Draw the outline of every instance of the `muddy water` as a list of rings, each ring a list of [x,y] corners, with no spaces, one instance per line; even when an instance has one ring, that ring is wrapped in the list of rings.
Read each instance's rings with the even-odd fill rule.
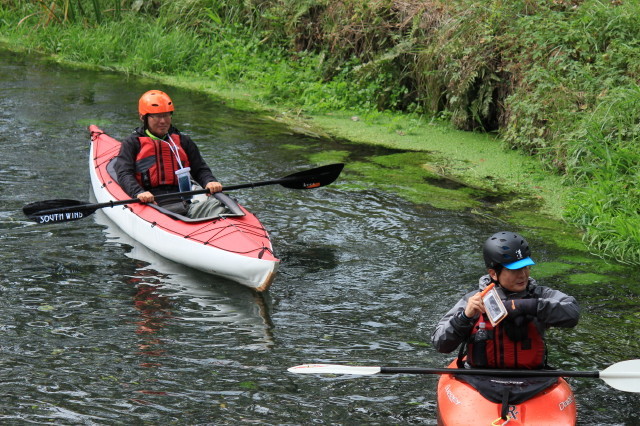
[[[20,208],[30,201],[58,198],[89,200],[87,124],[95,123],[117,138],[125,137],[135,125],[137,96],[156,84],[103,72],[78,71],[0,50],[0,141],[3,151],[0,161],[0,296],[0,417],[3,423],[64,424],[235,424],[243,422],[265,424],[435,424],[435,376],[335,377],[293,376],[285,371],[288,366],[311,362],[336,362],[399,366],[443,366],[452,356],[435,352],[428,343],[431,330],[441,316],[483,273],[479,248],[484,238],[505,225],[471,212],[452,212],[406,201],[381,187],[372,186],[349,163],[370,164],[397,153],[295,134],[263,117],[226,108],[221,101],[199,94],[165,86],[177,105],[175,124],[195,139],[220,181],[229,184],[266,180],[318,165],[311,160],[332,152],[341,153],[348,165],[336,185],[308,191],[295,191],[273,186],[233,193],[269,228],[282,266],[269,294],[257,294],[236,284],[199,273],[155,256],[124,236],[101,213],[80,221],[42,226],[24,221]],[[573,330],[553,330],[550,335],[551,363],[569,370],[598,370],[618,361],[639,357],[638,270],[619,267],[550,241],[548,226],[534,220],[517,229],[529,237],[539,268],[532,271],[541,282],[577,296],[584,312],[580,324]],[[640,398],[614,390],[598,379],[572,379],[582,424],[635,424]]]

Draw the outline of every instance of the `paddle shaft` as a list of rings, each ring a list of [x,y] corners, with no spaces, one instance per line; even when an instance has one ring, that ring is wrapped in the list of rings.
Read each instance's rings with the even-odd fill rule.
[[[498,376],[505,377],[575,377],[584,377],[597,378],[601,375],[599,371],[574,371],[552,370],[519,370],[497,369],[463,369],[441,368],[425,368],[403,367],[380,367],[380,374],[443,374],[466,375]]]
[[[155,201],[161,200],[202,194],[206,194],[210,192],[207,188],[197,190],[174,193],[155,195],[154,198]],[[123,200],[92,204],[88,205],[92,208],[98,209],[106,207],[110,207],[142,202],[137,198],[132,198]],[[275,184],[280,182],[275,180],[273,181],[268,181],[253,183],[241,184],[223,187],[223,191],[233,190],[254,187]],[[41,214],[45,214],[49,211],[42,211]],[[51,209],[55,211],[60,209]]]
[[[137,198],[128,199],[94,204],[85,203],[75,200],[50,200],[32,203],[24,207],[23,211],[26,216],[38,223],[60,222],[80,219],[92,215],[97,209],[142,202]],[[223,187],[224,191],[278,184],[291,189],[312,189],[333,183],[345,165],[341,163],[318,167],[310,170],[298,172],[278,179],[227,186]],[[199,189],[199,190],[162,194],[154,196],[155,201],[184,197],[209,193],[209,189]]]
[[[129,199],[91,204],[87,204],[83,206],[74,206],[43,210],[37,213],[39,215],[48,215],[63,212],[71,211],[80,209],[94,211],[98,209],[141,202],[137,197]],[[156,195],[154,197],[154,201],[209,193],[209,189],[200,189],[198,190]],[[223,191],[227,191],[239,189],[270,185],[282,183],[287,181],[287,178],[277,180],[260,182],[234,185],[223,187]]]
[[[156,195],[154,197],[155,201],[161,200],[210,193],[209,189],[201,189],[197,190],[176,193],[172,193]],[[234,185],[223,187],[223,191],[227,191],[269,185],[278,184],[288,179],[284,178],[283,179]],[[137,197],[129,199],[91,204],[87,204],[86,207],[97,209],[141,202]],[[47,214],[65,209],[63,208],[57,208],[59,209],[44,210],[38,213],[41,214]],[[77,206],[71,206],[71,208],[75,208]]]

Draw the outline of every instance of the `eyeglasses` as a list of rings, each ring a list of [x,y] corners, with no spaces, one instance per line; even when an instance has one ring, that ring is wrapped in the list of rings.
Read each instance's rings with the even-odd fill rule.
[[[163,119],[167,119],[171,118],[172,114],[171,112],[167,112],[165,113],[160,113],[148,114],[148,117],[154,119],[158,120]]]

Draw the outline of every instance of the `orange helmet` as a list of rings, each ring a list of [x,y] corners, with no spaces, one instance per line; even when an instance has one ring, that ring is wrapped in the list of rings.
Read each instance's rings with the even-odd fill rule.
[[[170,97],[164,92],[157,90],[149,90],[140,97],[138,109],[140,114],[143,115],[157,113],[174,112],[174,106]]]

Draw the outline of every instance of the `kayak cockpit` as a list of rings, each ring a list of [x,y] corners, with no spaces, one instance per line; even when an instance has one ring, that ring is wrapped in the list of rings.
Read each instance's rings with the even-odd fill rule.
[[[186,222],[199,222],[213,220],[228,217],[241,217],[245,215],[245,213],[238,204],[236,200],[223,193],[217,193],[212,195],[214,197],[219,201],[221,208],[217,210],[214,214],[203,217],[191,218],[163,207],[156,204],[149,204],[149,206],[172,218]],[[113,180],[114,182],[118,183],[117,174],[115,167],[118,157],[114,156],[108,163],[106,169],[109,175]],[[199,199],[193,200],[203,202],[206,200],[206,195],[202,195]],[[192,181],[194,187],[191,189],[203,189]]]
[[[236,200],[223,193],[216,193],[211,195],[219,201],[222,208],[220,212],[210,216],[205,217],[191,218],[155,204],[148,204],[153,208],[172,218],[186,222],[197,222],[208,221],[222,218],[233,217],[241,217],[245,215],[244,212],[238,204]]]

